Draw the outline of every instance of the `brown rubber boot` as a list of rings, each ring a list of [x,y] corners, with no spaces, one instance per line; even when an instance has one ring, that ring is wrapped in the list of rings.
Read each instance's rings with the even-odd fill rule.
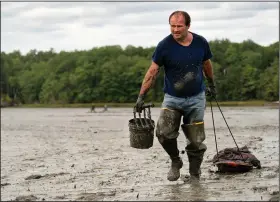
[[[179,179],[180,175],[180,169],[182,168],[183,164],[183,162],[180,157],[178,157],[170,159],[172,160],[171,167],[168,173],[167,178],[170,181],[175,181]]]
[[[180,169],[181,169],[183,165],[183,161],[182,160],[179,156],[179,151],[177,145],[177,140],[175,139],[165,139],[165,140],[160,142],[164,149],[168,154],[169,155],[171,160],[172,160],[171,167],[168,173],[167,178],[170,181],[175,181],[179,179],[180,175]]]
[[[200,178],[201,173],[201,169],[200,168],[203,161],[203,157],[206,150],[207,150],[207,146],[202,142],[205,140],[205,137],[204,122],[200,121],[202,122],[198,122],[195,124],[184,124],[181,126],[184,133],[188,141],[186,148],[186,152],[188,156],[189,162],[189,170],[190,176],[186,177],[187,179],[185,180],[192,182],[198,182]]]
[[[200,169],[203,159],[203,157],[199,156],[194,156],[188,155],[189,161],[189,171],[190,175],[195,177],[199,179],[199,177],[201,174],[201,167]]]
[[[189,166],[189,170],[190,176],[186,176],[185,182],[196,183],[198,183],[200,179],[201,172],[201,168],[200,168],[203,161],[203,157],[204,151],[199,152],[195,155],[189,151],[188,152]]]

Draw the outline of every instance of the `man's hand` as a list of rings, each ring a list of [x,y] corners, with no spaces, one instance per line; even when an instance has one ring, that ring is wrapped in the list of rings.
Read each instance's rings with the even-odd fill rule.
[[[144,102],[144,95],[139,95],[139,96],[136,102],[136,107],[135,105],[136,112],[141,113],[143,109],[142,106],[143,108]]]
[[[208,86],[206,90],[206,95],[212,97],[212,98],[216,97],[216,93],[217,94],[214,82],[213,70],[211,60],[209,59],[203,62],[203,68],[205,76],[206,77],[208,82]]]
[[[216,98],[216,94],[217,94],[215,86],[211,86],[207,87],[206,91],[206,95],[212,97],[212,98]]]

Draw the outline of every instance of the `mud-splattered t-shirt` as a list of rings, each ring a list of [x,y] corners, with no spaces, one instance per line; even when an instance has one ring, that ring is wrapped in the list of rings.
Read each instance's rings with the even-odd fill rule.
[[[171,34],[163,39],[157,46],[155,51],[152,57],[153,61],[160,66],[164,66],[165,77],[164,78],[164,92],[170,95],[178,97],[187,97],[195,95],[205,90],[205,87],[203,75],[203,62],[211,58],[212,54],[208,43],[206,39],[198,34],[193,33],[193,40],[189,46],[183,46],[176,42]]]

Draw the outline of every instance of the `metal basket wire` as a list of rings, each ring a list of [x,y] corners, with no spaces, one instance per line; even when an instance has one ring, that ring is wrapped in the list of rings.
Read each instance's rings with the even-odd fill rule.
[[[136,118],[136,111],[134,108],[134,118],[129,120],[129,124],[130,140],[130,146],[134,148],[141,149],[147,149],[153,146],[154,134],[155,122],[152,120],[150,107],[151,107],[155,106],[152,104],[148,104],[150,105],[144,105],[143,108],[144,116],[142,119],[141,114],[142,113],[138,113],[139,117],[140,118]]]

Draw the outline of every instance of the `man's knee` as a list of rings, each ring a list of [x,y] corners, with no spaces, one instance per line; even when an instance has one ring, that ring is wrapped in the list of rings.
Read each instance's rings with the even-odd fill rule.
[[[200,122],[195,122],[191,124],[182,124],[181,126],[184,133],[186,137],[189,141],[190,143],[187,147],[192,150],[206,150],[206,145],[202,143],[205,139],[205,135],[204,122],[202,121]]]
[[[161,143],[166,139],[173,139],[177,138],[179,134],[179,130],[181,119],[181,113],[175,110],[164,108],[162,109],[161,109],[159,118],[157,123],[156,130],[156,136],[157,136],[160,143]]]

